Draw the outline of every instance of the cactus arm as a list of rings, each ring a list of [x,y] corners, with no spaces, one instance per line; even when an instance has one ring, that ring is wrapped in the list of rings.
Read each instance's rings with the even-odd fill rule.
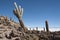
[[[18,19],[20,17],[20,13],[21,13],[19,10],[18,6],[17,5],[15,1],[14,4],[14,5],[16,9],[17,14],[16,12]]]
[[[18,12],[18,7],[15,1],[14,4],[14,5]]]

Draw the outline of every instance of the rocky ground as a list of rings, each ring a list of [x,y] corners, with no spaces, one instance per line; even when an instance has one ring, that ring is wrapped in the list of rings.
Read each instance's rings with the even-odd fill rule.
[[[1,16],[0,17],[0,40],[60,40],[60,32],[59,31],[57,32],[48,32],[44,31],[32,30],[27,30],[27,32],[24,32],[22,28],[19,24],[20,23],[17,23],[11,20],[11,18],[9,21],[7,17]],[[26,28],[26,27],[25,26],[25,28]]]
[[[39,39],[37,35],[33,34],[32,35],[28,29],[28,32],[25,33],[19,24],[20,23],[17,23],[11,20],[8,20],[8,18],[3,16],[0,16],[0,40],[38,40]]]

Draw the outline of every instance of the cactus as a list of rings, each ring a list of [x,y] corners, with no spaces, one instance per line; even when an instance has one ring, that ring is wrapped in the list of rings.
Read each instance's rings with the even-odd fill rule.
[[[24,30],[25,32],[26,30],[26,29],[22,20],[23,11],[23,7],[22,9],[20,5],[19,8],[16,3],[17,2],[14,2],[15,8],[13,11],[15,16],[18,18],[20,25]]]
[[[6,25],[8,25],[8,17],[7,16],[5,17]]]
[[[45,22],[46,27],[46,31],[49,32],[48,23],[47,19]]]

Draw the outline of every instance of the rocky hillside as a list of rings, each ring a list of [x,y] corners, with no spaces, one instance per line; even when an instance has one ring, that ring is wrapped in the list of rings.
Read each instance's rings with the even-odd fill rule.
[[[8,17],[4,16],[0,16],[0,40],[60,40],[60,31],[54,32],[50,32],[49,29],[48,21],[46,20],[45,22],[46,28],[45,27],[43,31],[38,31],[38,27],[37,30],[28,30],[28,28],[26,28],[22,20],[23,8],[19,8],[19,6],[17,6],[16,2],[14,2],[15,8],[13,11],[14,15],[18,18],[19,23],[14,22],[10,17],[10,19],[9,21]],[[46,29],[46,31],[44,30]]]
[[[56,32],[45,31],[43,30],[44,31],[33,30],[29,30],[25,27],[27,29],[25,33],[23,30],[23,29],[19,24],[19,23],[14,22],[12,19],[8,20],[8,17],[0,16],[0,40],[60,40],[60,31]]]
[[[37,35],[33,34],[31,34],[33,33],[28,30],[29,31],[25,33],[22,29],[20,25],[18,24],[20,23],[17,23],[11,20],[11,18],[9,21],[7,17],[1,16],[0,17],[0,40],[39,40],[39,37]]]

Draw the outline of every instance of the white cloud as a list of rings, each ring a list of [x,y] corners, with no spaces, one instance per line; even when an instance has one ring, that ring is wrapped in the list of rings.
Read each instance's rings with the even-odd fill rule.
[[[49,28],[49,31],[53,32],[56,31],[60,31],[60,28]],[[44,30],[43,28],[38,28],[39,31]],[[31,28],[32,31],[33,29],[36,30],[36,28]],[[27,29],[30,30],[30,28]]]

